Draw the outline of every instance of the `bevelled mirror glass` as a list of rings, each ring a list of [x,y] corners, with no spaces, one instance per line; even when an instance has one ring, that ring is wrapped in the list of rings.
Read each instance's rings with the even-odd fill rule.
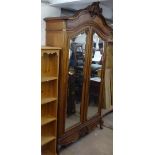
[[[104,41],[99,37],[97,33],[94,33],[93,36],[93,43],[91,57],[91,71],[89,79],[89,97],[88,106],[87,115],[87,119],[88,119],[94,116],[98,113],[99,105],[100,88],[101,84],[101,78],[102,66],[104,62],[103,63],[104,47]]]
[[[84,73],[85,56],[86,38],[86,33],[84,32],[77,35],[77,36],[70,39],[69,51],[68,62],[69,60],[68,73],[68,79],[67,98],[66,116],[65,125],[65,130],[66,130],[72,127],[78,123],[80,123],[80,110],[82,101],[82,97]]]

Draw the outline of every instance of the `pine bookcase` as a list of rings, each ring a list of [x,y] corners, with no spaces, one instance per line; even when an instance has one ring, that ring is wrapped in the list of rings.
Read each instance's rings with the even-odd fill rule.
[[[58,83],[59,63],[59,53],[61,49],[62,48],[54,47],[42,46],[41,51],[41,155],[57,155],[56,151],[57,137],[57,111],[58,105],[57,107],[58,97]]]

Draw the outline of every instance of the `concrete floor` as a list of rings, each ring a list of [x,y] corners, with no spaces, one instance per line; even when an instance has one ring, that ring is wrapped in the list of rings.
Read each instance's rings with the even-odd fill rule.
[[[89,134],[82,138],[76,142],[72,144],[65,148],[66,149],[61,150],[60,155],[112,155],[113,153],[113,113],[111,113],[104,117],[104,127],[102,130],[98,128],[97,128]]]

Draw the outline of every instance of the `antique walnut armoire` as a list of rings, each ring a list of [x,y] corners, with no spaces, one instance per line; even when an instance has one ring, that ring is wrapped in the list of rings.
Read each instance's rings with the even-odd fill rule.
[[[102,10],[99,5],[99,2],[96,2],[84,9],[77,11],[74,16],[68,17],[63,17],[45,18],[46,24],[46,46],[54,46],[61,47],[62,49],[60,56],[59,86],[58,105],[58,145],[61,146],[66,145],[74,141],[88,133],[99,124],[102,129],[101,107],[104,107],[105,86],[104,77],[105,73],[106,55],[108,51],[109,46],[112,46],[112,28],[108,26],[102,14]]]

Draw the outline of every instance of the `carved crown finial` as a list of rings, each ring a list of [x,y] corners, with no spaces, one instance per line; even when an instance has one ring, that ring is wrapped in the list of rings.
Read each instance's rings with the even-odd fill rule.
[[[91,5],[86,8],[89,12],[91,16],[97,15],[101,15],[102,13],[102,8],[100,8],[99,3],[101,2],[93,2],[95,3],[91,3],[93,4]]]

